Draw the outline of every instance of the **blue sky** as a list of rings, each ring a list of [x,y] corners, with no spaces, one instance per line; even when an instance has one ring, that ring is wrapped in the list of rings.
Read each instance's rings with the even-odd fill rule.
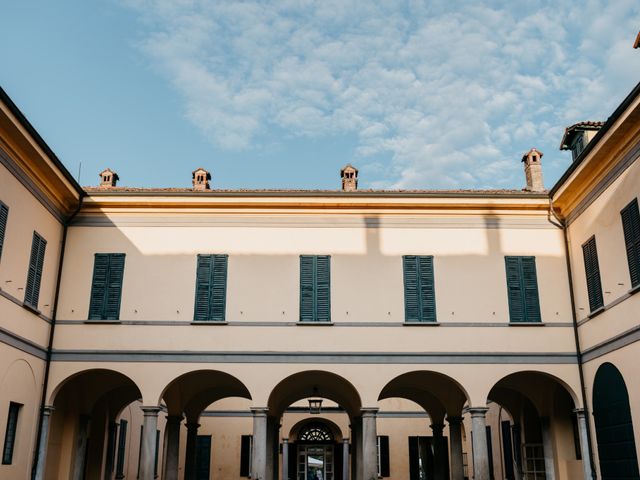
[[[557,150],[565,126],[581,120],[605,120],[640,79],[640,51],[630,48],[640,26],[640,4],[637,0],[473,1],[399,1],[303,0],[224,2],[205,0],[27,0],[4,3],[0,17],[0,83],[75,176],[82,162],[81,184],[96,185],[98,172],[107,165],[119,172],[122,186],[190,186],[190,171],[201,165],[212,172],[214,188],[338,188],[340,167],[350,161],[360,169],[360,186],[366,188],[522,188],[524,179],[519,159],[531,146],[543,151],[545,183],[550,187],[570,163],[570,154]]]

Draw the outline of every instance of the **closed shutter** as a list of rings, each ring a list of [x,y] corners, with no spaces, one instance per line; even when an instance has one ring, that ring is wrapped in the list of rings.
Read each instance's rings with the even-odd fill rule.
[[[409,480],[420,480],[419,449],[419,437],[414,436],[408,438],[409,442]]]
[[[124,466],[125,456],[126,442],[128,421],[124,420],[120,420],[119,434],[118,441],[117,457],[116,464],[116,478],[124,478]]]
[[[436,313],[433,260],[433,256],[403,256],[403,275],[405,298],[405,321],[410,322],[432,322],[436,321]]]
[[[5,235],[6,231],[6,227],[8,218],[8,207],[0,202],[0,257],[1,259],[3,248]]]
[[[584,259],[587,285],[587,290],[589,301],[590,311],[593,312],[603,306],[603,298],[598,259],[596,242],[595,237],[593,237],[582,246]]]
[[[631,282],[631,286],[634,287],[640,284],[640,215],[637,198],[635,199],[621,211],[625,243],[629,270]]]
[[[41,236],[34,232],[33,237],[26,286],[24,303],[36,308],[37,308],[38,304],[41,281],[46,245],[47,242]]]
[[[505,261],[510,322],[537,322],[541,321],[539,298],[535,257],[506,256]]]
[[[224,321],[226,309],[226,293],[227,275],[228,255],[197,255],[197,262],[196,285],[196,293],[194,311],[194,320],[199,321]]]
[[[300,321],[330,321],[330,256],[320,256],[302,255],[300,258]]]
[[[121,303],[121,298],[125,259],[125,254],[107,254],[97,253],[94,257],[94,267],[90,299],[89,314],[88,316],[89,320],[119,320],[119,315]]]
[[[240,477],[250,477],[250,466],[251,448],[251,444],[252,436],[248,435],[242,435],[241,438],[240,466]]]
[[[380,473],[382,477],[390,477],[390,470],[389,447],[389,436],[379,436],[380,448]]]

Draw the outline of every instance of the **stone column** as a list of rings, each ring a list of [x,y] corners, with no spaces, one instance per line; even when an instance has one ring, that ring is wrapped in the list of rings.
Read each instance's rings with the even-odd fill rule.
[[[342,453],[343,457],[342,472],[342,476],[343,480],[348,480],[349,470],[349,439],[343,439],[343,449]]]
[[[473,476],[474,480],[490,480],[489,462],[488,455],[488,450],[486,432],[486,413],[489,409],[485,407],[476,407],[468,409],[472,420],[473,446]]]
[[[444,424],[431,424],[430,427],[433,433],[434,461],[434,480],[447,480],[446,477],[447,470],[446,465],[446,445],[444,445],[444,438],[443,436]]]
[[[140,457],[140,470],[139,480],[154,480],[154,467],[156,439],[157,423],[158,415],[160,408],[156,406],[142,406],[141,408],[144,414]]]
[[[555,480],[555,465],[553,441],[549,417],[540,417],[540,421],[542,434],[543,450],[545,465],[546,480]]]
[[[34,480],[44,480],[44,476],[46,464],[46,458],[48,442],[48,437],[50,418],[54,410],[54,406],[46,405],[42,411],[42,424],[40,432],[39,446],[38,453],[37,462],[34,474]]]
[[[589,449],[588,428],[585,411],[584,409],[576,409],[572,411],[577,415],[578,429],[584,475],[584,480],[591,480],[594,478],[590,460],[591,458]]]
[[[107,440],[107,447],[105,465],[104,480],[111,480],[113,474],[115,459],[116,442],[117,436],[118,424],[114,421],[110,421],[108,425]]]
[[[463,418],[459,416],[447,416],[447,421],[449,425],[450,460],[451,476],[451,480],[464,480],[464,466],[463,451],[461,426]]]
[[[282,443],[282,480],[288,480],[289,474],[288,470],[289,464],[289,450],[288,452],[289,446],[287,438],[283,438]]]
[[[76,443],[73,466],[72,480],[83,480],[84,476],[86,454],[90,420],[89,415],[81,415],[79,418],[78,431],[76,439]]]
[[[252,463],[252,480],[267,480],[267,413],[268,409],[264,408],[256,408],[252,407],[251,410],[253,414],[253,428]]]
[[[196,476],[197,447],[196,447],[199,424],[197,422],[187,421],[186,425],[187,431],[185,462],[185,480],[195,480]]]
[[[166,443],[165,450],[166,454],[165,463],[165,480],[178,480],[180,440],[180,427],[182,420],[182,415],[167,415],[166,430]]]
[[[378,476],[377,461],[377,433],[376,422],[377,408],[361,408],[362,416],[362,475],[361,480],[377,480]]]

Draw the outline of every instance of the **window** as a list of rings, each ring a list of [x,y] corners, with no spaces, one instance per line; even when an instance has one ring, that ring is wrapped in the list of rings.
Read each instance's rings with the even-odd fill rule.
[[[227,271],[228,255],[197,255],[196,291],[194,313],[194,321],[225,321]]]
[[[510,322],[541,322],[541,317],[540,310],[535,257],[513,256],[506,256],[505,261],[507,285]]]
[[[241,435],[241,448],[240,477],[250,477],[251,473],[252,443],[252,435]]]
[[[524,472],[526,476],[525,478],[535,480],[545,480],[546,478],[544,454],[542,444],[526,444],[523,446],[524,454]]]
[[[621,212],[624,235],[628,264],[632,288],[640,285],[640,215],[637,198],[630,203]]]
[[[592,237],[582,246],[584,259],[587,286],[587,290],[589,301],[590,311],[593,312],[603,307],[603,298],[599,267],[595,237]]]
[[[13,456],[17,432],[17,427],[19,412],[22,405],[14,402],[10,402],[3,450],[2,465],[10,465],[13,461]]]
[[[122,287],[125,259],[125,254],[121,253],[95,253],[93,277],[90,299],[89,314],[88,316],[89,320],[119,320]]]
[[[389,436],[377,436],[377,467],[378,477],[390,477],[389,447]]]
[[[300,322],[326,322],[330,321],[330,256],[325,255],[321,256],[302,255],[300,258]]]
[[[433,256],[403,256],[404,295],[405,303],[405,322],[436,322],[436,316],[434,280]]]
[[[24,303],[29,306],[37,309],[39,297],[41,280],[46,246],[46,241],[35,231],[33,235],[31,251],[25,293]]]
[[[126,448],[126,439],[128,423],[126,420],[121,420],[118,441],[117,455],[116,464],[116,478],[124,478],[124,467]]]
[[[8,207],[0,201],[0,259],[1,259],[3,248],[7,222],[8,218]]]

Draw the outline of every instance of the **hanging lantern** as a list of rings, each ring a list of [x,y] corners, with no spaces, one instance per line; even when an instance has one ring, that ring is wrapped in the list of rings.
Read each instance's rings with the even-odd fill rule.
[[[309,413],[312,414],[320,414],[321,412],[322,403],[323,399],[318,397],[318,391],[317,387],[314,386],[313,391],[313,397],[316,397],[314,398],[310,398],[308,399],[309,405]]]

